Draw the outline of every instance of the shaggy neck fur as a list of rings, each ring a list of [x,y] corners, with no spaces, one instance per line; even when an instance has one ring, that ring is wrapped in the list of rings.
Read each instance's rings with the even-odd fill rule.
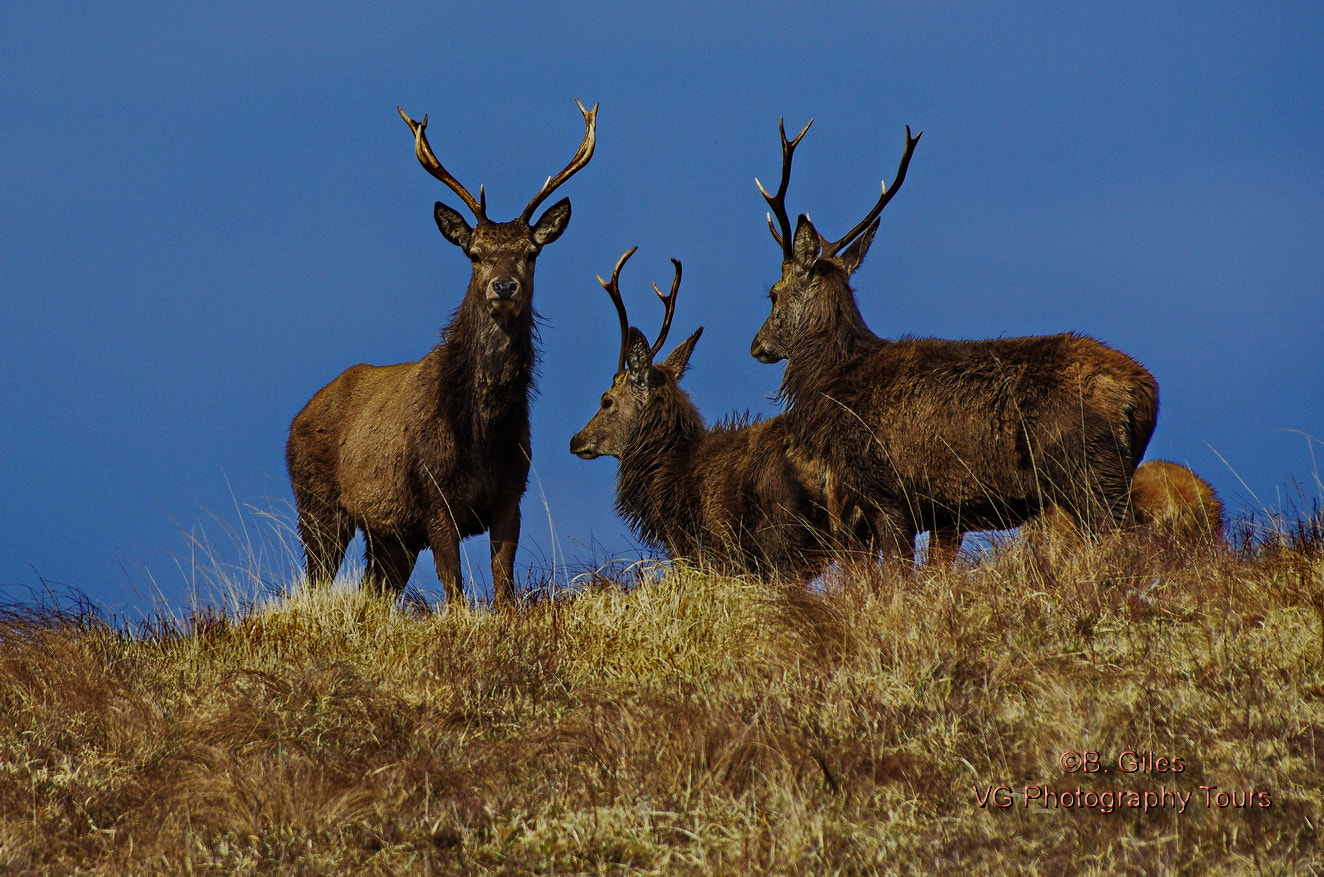
[[[874,334],[863,320],[844,269],[830,263],[819,268],[827,272],[818,279],[819,288],[813,296],[800,320],[793,355],[788,356],[778,396],[790,407],[817,401],[821,391],[844,366],[888,343]]]
[[[675,386],[668,386],[659,391],[665,398],[654,398],[642,416],[620,458],[618,470],[616,509],[643,540],[655,546],[674,551],[680,547],[681,534],[688,532],[699,503],[694,482],[684,475],[691,469],[690,458],[706,433],[702,418],[688,397]]]
[[[452,319],[442,332],[442,342],[427,357],[428,367],[423,370],[430,404],[435,404],[439,413],[459,431],[468,432],[471,438],[488,436],[497,440],[517,441],[526,431],[536,366],[533,319],[530,307],[509,323],[503,324],[493,317],[480,292],[471,289]]]

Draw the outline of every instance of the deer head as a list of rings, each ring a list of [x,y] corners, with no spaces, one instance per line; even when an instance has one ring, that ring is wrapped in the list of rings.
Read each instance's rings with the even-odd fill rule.
[[[555,190],[588,163],[594,152],[597,104],[590,111],[576,101],[585,120],[586,130],[579,148],[569,164],[561,171],[548,179],[517,219],[504,222],[492,222],[486,215],[485,195],[482,186],[477,199],[447,171],[437,159],[424,133],[429,120],[426,114],[421,122],[414,121],[400,107],[396,108],[414,134],[416,154],[422,166],[463,200],[475,217],[477,223],[471,227],[462,214],[439,201],[435,203],[434,216],[443,237],[460,248],[472,260],[473,272],[469,288],[470,294],[481,296],[493,317],[508,322],[530,313],[535,261],[543,246],[556,240],[565,230],[571,215],[570,200],[564,198],[552,205],[535,222],[531,221],[535,211]]]
[[[787,140],[783,123],[778,122],[782,149],[781,182],[775,195],[770,195],[756,179],[756,183],[772,211],[767,215],[770,232],[783,251],[781,276],[770,289],[771,312],[751,344],[751,355],[765,363],[776,363],[802,347],[806,340],[839,331],[866,331],[849,285],[849,279],[862,262],[879,227],[881,212],[902,185],[915,147],[923,133],[912,135],[908,125],[906,131],[906,146],[895,178],[890,188],[884,180],[878,201],[858,224],[837,241],[829,241],[818,232],[806,214],[799,215],[793,234],[785,203],[794,150],[812,124],[812,119],[793,140]]]
[[[673,258],[675,277],[669,294],[663,294],[655,283],[652,287],[664,306],[663,324],[656,340],[650,345],[641,331],[630,325],[619,289],[620,270],[638,248],[631,248],[617,262],[610,281],[598,280],[615,304],[620,324],[621,338],[617,369],[611,387],[601,396],[599,412],[571,439],[570,452],[586,460],[605,455],[620,458],[635,436],[651,422],[664,426],[679,412],[692,415],[692,419],[699,420],[697,412],[678,384],[702,330],[702,326],[658,364],[653,362],[666,340],[674,313],[676,298],[681,278],[681,263]]]

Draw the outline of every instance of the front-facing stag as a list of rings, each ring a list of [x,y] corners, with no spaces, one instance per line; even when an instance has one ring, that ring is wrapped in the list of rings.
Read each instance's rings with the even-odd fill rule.
[[[495,598],[504,603],[514,598],[514,559],[520,531],[520,505],[530,466],[529,406],[535,367],[533,284],[535,261],[542,248],[560,237],[571,216],[570,200],[562,198],[533,222],[534,212],[558,187],[587,164],[594,150],[596,113],[581,106],[587,130],[571,163],[544,184],[517,219],[500,223],[488,219],[483,189],[476,200],[437,160],[425,135],[427,116],[420,124],[399,111],[413,132],[416,154],[423,167],[460,197],[477,218],[473,227],[455,210],[437,201],[433,213],[442,235],[464,252],[473,265],[469,285],[439,344],[420,361],[387,366],[354,365],[318,392],[293,421],[287,445],[287,460],[298,509],[298,522],[310,583],[323,584],[333,579],[356,528],[366,534],[366,583],[390,594],[402,592],[421,549],[431,547],[449,605],[463,602],[459,540],[489,531]]]
[[[782,177],[775,196],[760,188],[773,212],[768,225],[782,249],[781,278],[770,288],[771,312],[752,343],[751,355],[767,364],[787,360],[780,388],[792,437],[811,459],[839,476],[845,501],[860,509],[885,549],[909,554],[916,533],[930,530],[940,547],[965,530],[1015,527],[1051,504],[1059,506],[1088,532],[1130,521],[1129,484],[1155,426],[1158,388],[1153,376],[1133,359],[1093,339],[1073,334],[967,341],[921,338],[881,339],[866,326],[849,283],[878,230],[881,211],[903,183],[919,135],[908,136],[897,174],[864,219],[838,241],[825,240],[803,213],[792,230],[784,202],[794,150],[809,125],[791,142],[782,129]]]
[[[825,474],[790,451],[783,417],[747,424],[729,423],[708,429],[689,396],[678,385],[702,328],[695,332],[660,363],[653,362],[666,340],[682,272],[679,261],[669,296],[654,287],[666,308],[659,338],[651,346],[639,330],[629,325],[619,287],[619,271],[635,250],[631,249],[617,263],[610,282],[599,280],[616,306],[621,328],[621,346],[612,386],[602,395],[598,412],[570,442],[571,452],[586,460],[609,454],[619,459],[616,507],[643,541],[667,551],[669,555],[728,572],[809,577],[828,561],[836,541]]]

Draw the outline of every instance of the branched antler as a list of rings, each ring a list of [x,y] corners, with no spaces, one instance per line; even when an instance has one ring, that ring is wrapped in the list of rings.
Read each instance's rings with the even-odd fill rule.
[[[923,132],[911,136],[911,128],[906,126],[906,146],[893,182],[890,187],[883,180],[880,198],[866,216],[842,238],[834,242],[830,242],[820,237],[823,257],[830,257],[835,255],[852,242],[872,224],[903,183],[915,148]]]
[[[601,276],[597,275],[598,281],[608,293],[616,308],[620,322],[621,342],[616,373],[622,372],[624,368],[628,345],[629,330],[627,313],[619,289],[619,275],[623,266],[637,250],[637,245],[625,252],[613,269],[610,282],[603,280]]]
[[[671,260],[675,269],[675,274],[670,292],[664,295],[655,283],[651,285],[664,306],[664,320],[658,336],[650,350],[650,354],[655,357],[666,341],[674,314],[678,290],[681,280],[682,266],[679,260],[672,258]]]
[[[620,324],[621,336],[621,344],[617,368],[618,374],[624,370],[629,344],[629,325],[627,313],[619,288],[619,278],[621,270],[630,257],[637,251],[637,247],[632,247],[623,254],[612,271],[611,280],[606,282],[599,274],[596,278],[610,296],[616,308]],[[682,267],[680,261],[673,258],[672,262],[675,268],[675,276],[669,293],[664,294],[656,284],[652,284],[654,291],[664,305],[664,316],[662,326],[656,339],[650,349],[650,360],[660,351],[668,336],[675,310],[678,290],[681,281]]]
[[[444,168],[436,157],[428,142],[425,132],[428,122],[427,114],[421,122],[414,121],[401,108],[397,107],[399,114],[409,126],[415,137],[415,146],[417,157],[425,170],[448,187],[463,200],[480,222],[486,219],[485,206],[485,197],[480,186],[480,198],[476,199]]]
[[[570,163],[559,173],[547,179],[542,188],[527,205],[520,217],[521,222],[528,224],[537,208],[561,185],[586,165],[593,155],[596,139],[596,114],[599,106],[596,102],[592,110],[586,110],[581,101],[575,100],[585,120],[586,129],[582,142]]]
[[[779,119],[779,130],[782,152],[782,167],[780,184],[775,196],[769,195],[756,177],[756,184],[772,211],[768,216],[768,226],[774,238],[783,249],[784,261],[792,261],[791,224],[785,206],[785,197],[788,187],[794,150],[813,122],[812,117],[793,141],[788,141],[785,133],[784,119]],[[773,225],[774,215],[781,229],[780,235]]]

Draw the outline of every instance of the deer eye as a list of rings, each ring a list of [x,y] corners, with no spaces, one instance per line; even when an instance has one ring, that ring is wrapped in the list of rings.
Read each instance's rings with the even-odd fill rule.
[[[611,409],[613,406],[613,400],[608,396],[604,396],[601,401],[601,409],[605,411]]]

